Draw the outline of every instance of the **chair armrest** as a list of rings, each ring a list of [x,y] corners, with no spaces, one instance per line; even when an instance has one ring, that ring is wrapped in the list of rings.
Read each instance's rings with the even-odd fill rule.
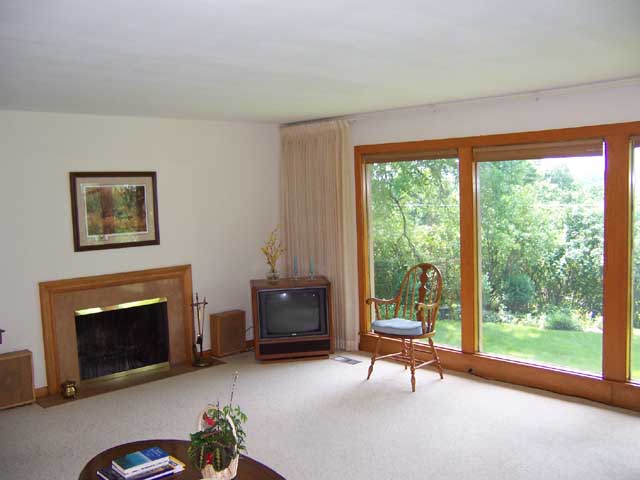
[[[374,304],[383,305],[388,304],[392,304],[396,302],[396,299],[385,299],[373,297],[372,297],[365,299],[365,303],[368,305]]]

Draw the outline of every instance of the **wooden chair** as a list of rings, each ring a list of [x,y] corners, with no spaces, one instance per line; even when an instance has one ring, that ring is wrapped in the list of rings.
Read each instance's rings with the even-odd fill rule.
[[[376,319],[371,323],[371,329],[377,337],[368,372],[367,381],[370,377],[376,360],[388,358],[404,364],[405,368],[410,367],[412,391],[415,392],[415,370],[430,364],[435,364],[442,380],[443,372],[438,354],[433,342],[436,321],[442,293],[442,276],[437,267],[428,263],[421,263],[410,268],[404,276],[399,291],[393,299],[368,298],[365,303],[370,307],[373,303]],[[381,341],[385,337],[401,340],[401,352],[379,356]],[[428,343],[421,343],[418,351],[430,355],[432,359],[423,363],[416,359],[414,341],[420,339],[426,339]]]

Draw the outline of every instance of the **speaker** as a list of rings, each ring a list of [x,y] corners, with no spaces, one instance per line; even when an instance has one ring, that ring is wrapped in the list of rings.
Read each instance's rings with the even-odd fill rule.
[[[229,355],[235,353],[246,351],[245,329],[245,313],[242,309],[210,314],[211,347],[213,355],[219,357]]]
[[[35,400],[33,378],[32,354],[28,349],[0,355],[0,409],[31,403]]]

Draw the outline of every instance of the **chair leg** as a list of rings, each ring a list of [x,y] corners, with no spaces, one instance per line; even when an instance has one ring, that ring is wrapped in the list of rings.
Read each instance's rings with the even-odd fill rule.
[[[406,358],[408,356],[408,352],[406,346],[406,341],[403,337],[402,342],[402,356]],[[407,369],[407,365],[405,362],[404,368],[405,370]]]
[[[412,339],[410,339],[410,362],[411,378],[412,392],[415,392],[416,388],[415,371],[415,357],[414,344]]]
[[[372,352],[371,363],[368,371],[367,379],[368,381],[373,371],[374,364],[376,360],[377,355],[378,355],[381,342],[381,337],[382,336],[378,335],[374,349],[373,354]]]
[[[436,361],[436,365],[438,369],[440,376],[441,379],[443,379],[443,371],[438,354],[431,337],[428,338],[428,339],[430,346],[432,350],[433,356]]]

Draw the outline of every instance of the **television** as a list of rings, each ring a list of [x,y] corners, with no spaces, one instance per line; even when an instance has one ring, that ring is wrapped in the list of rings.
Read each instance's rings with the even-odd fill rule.
[[[284,288],[259,290],[258,295],[259,317],[260,328],[259,333],[261,339],[269,339],[311,336],[328,335],[327,296],[327,287],[306,287],[304,288]]]

